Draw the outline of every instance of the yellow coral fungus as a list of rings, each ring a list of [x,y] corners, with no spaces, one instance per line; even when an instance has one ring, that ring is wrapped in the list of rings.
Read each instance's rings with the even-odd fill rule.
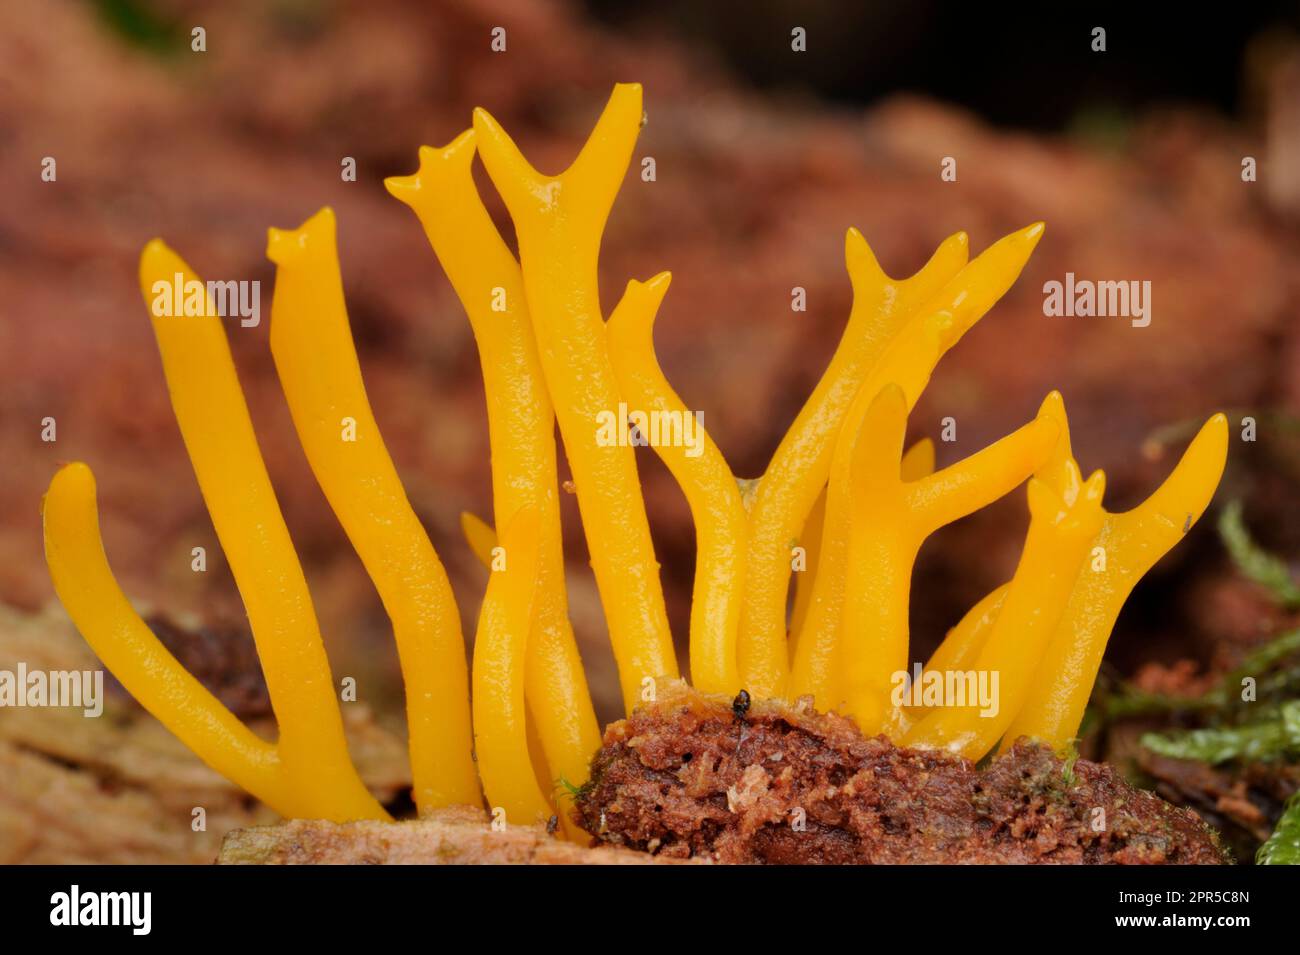
[[[468,316],[479,350],[486,394],[496,521],[501,525],[525,507],[534,510],[540,533],[538,592],[528,641],[526,693],[547,761],[549,778],[585,783],[588,762],[599,741],[599,730],[568,613],[560,523],[553,405],[544,383],[519,266],[492,222],[473,182],[471,164],[475,154],[475,132],[467,130],[445,147],[420,149],[420,168],[414,176],[386,179],[388,191],[413,209]],[[462,526],[478,556],[489,568],[496,541],[493,529],[471,515],[462,515]],[[503,300],[494,311],[493,301],[498,289]]]
[[[699,453],[678,444],[658,444],[654,447],[686,494],[697,530],[697,564],[690,625],[690,657],[692,682],[705,692],[734,694],[741,688],[737,668],[737,640],[746,537],[746,513],[737,484],[720,451],[704,431]],[[633,281],[609,321],[609,352],[624,399],[645,410],[682,416],[691,414],[664,377],[653,352],[652,330],[657,310],[671,279],[666,272],[644,284]]]
[[[948,748],[975,759],[984,754],[998,741],[1029,692],[1034,670],[1058,622],[1086,554],[1086,548],[1102,525],[1101,497],[1105,481],[1098,471],[1073,499],[1067,499],[1059,489],[1036,477],[1030,480],[1028,493],[1031,522],[1022,555],[997,617],[973,663],[973,670],[999,675],[995,705],[981,711],[978,706],[951,706],[934,711],[903,737],[905,745]]]
[[[523,283],[543,371],[575,481],[579,507],[619,669],[625,704],[629,710],[640,700],[647,682],[678,673],[633,450],[623,445],[600,446],[595,425],[601,415],[619,408],[620,394],[606,348],[606,332],[598,297],[597,260],[602,231],[626,170],[642,117],[640,84],[619,84],[577,159],[559,176],[544,176],[532,167],[502,128],[484,109],[475,110],[474,123],[484,164],[514,219],[519,241]]]
[[[907,280],[893,280],[882,271],[860,231],[850,228],[845,241],[845,259],[853,289],[853,303],[846,329],[825,373],[785,435],[756,486],[750,508],[750,533],[739,652],[742,677],[761,696],[782,694],[788,666],[785,652],[787,588],[791,571],[789,542],[801,532],[816,500],[828,480],[835,441],[847,410],[917,306],[941,289],[966,265],[970,240],[960,232],[942,243],[925,267]]]
[[[842,625],[844,637],[844,697],[847,708],[865,732],[884,730],[891,677],[907,667],[908,633],[907,620],[912,566],[922,541],[937,528],[984,506],[1024,480],[1049,453],[1057,432],[1056,423],[1040,418],[979,453],[916,482],[903,482],[900,476],[906,400],[900,388],[890,384],[869,407],[853,452],[854,506],[849,527],[848,567]]]
[[[459,616],[447,576],[404,491],[367,400],[349,328],[337,258],[333,212],[325,208],[296,231],[271,230],[267,254],[278,266],[271,325],[271,350],[296,429],[314,474],[378,589],[392,622],[404,679],[414,799],[419,809],[476,802],[480,791],[474,765],[465,658]]]
[[[1208,506],[1224,470],[1229,430],[1223,413],[1214,415],[1204,424],[1168,478],[1146,501],[1132,510],[1118,514],[1106,513],[1090,548],[1088,565],[1080,572],[1055,632],[1038,664],[1034,681],[1017,715],[1004,736],[1007,745],[1022,736],[1040,739],[1060,749],[1075,737],[1108,640],[1124,602],[1142,576],[1190,530]]]
[[[331,213],[323,211],[296,231],[271,233],[269,253],[279,266],[271,335],[272,353],[308,460],[391,615],[407,688],[415,798],[421,808],[486,798],[512,823],[533,824],[560,806],[552,781],[585,782],[600,737],[568,614],[557,483],[556,423],[569,464],[627,708],[653,697],[657,679],[678,673],[633,445],[650,443],[682,487],[696,525],[697,562],[689,636],[689,674],[706,691],[792,698],[803,694],[909,746],[942,748],[975,758],[1025,735],[1064,747],[1075,734],[1112,626],[1129,591],[1206,509],[1223,469],[1228,435],[1222,414],[1210,419],[1167,481],[1143,505],[1122,515],[1102,510],[1103,475],[1084,480],[1072,455],[1063,401],[1053,392],[1027,424],[978,453],[935,471],[933,444],[924,439],[903,454],[907,419],[941,358],[1009,290],[1045,231],[1041,222],[1013,232],[970,261],[964,233],[946,239],[919,273],[902,281],[886,276],[858,230],[848,230],[845,248],[854,306],[827,369],[757,480],[739,481],[698,418],[669,383],[654,353],[652,331],[670,276],[631,283],[606,322],[597,297],[599,243],[642,121],[640,86],[621,84],[571,167],[555,177],[537,172],[493,117],[478,109],[470,129],[441,149],[423,148],[415,175],[387,180],[388,191],[414,209],[470,320],[481,358],[492,454],[493,525],[467,513],[460,520],[468,545],[491,572],[467,678],[457,612],[442,565],[413,512],[368,403],[345,312]],[[260,457],[220,323],[210,308],[203,316],[153,318],[174,407],[205,500],[245,601],[282,735],[275,745],[255,737],[163,649],[117,588],[100,544],[92,478],[85,464],[72,464],[55,474],[44,507],[47,560],[61,601],[94,649],[139,700],[212,766],[284,814],[339,819],[384,817],[349,762],[333,686],[307,590]],[[1016,574],[971,609],[927,662],[930,670],[993,677],[997,700],[953,701],[899,692],[909,687],[909,598],[913,562],[926,536],[1027,482],[1030,524]],[[517,261],[489,217],[471,176],[477,154],[514,220],[520,253]],[[160,243],[150,243],[141,262],[143,287],[190,271]],[[641,424],[662,418],[680,427],[656,431]],[[791,574],[798,573],[793,612],[787,613]]]
[[[158,287],[169,288],[177,275],[187,284],[198,280],[178,256],[156,239],[145,248],[140,265],[140,284],[150,310],[175,413],[202,492],[245,605],[281,733],[274,750],[274,791],[249,788],[283,813],[334,819],[384,818],[386,814],[364,788],[348,756],[341,717],[311,600],[265,469],[235,372],[221,322],[210,300],[199,315],[176,315],[160,307]],[[257,752],[245,737],[232,735],[233,718],[215,701],[196,692],[198,685],[180,678],[180,667],[133,612],[113,581],[99,543],[93,480],[85,464],[73,464],[56,475],[44,503],[46,554],[57,593],[86,639],[135,697],[218,770],[238,757],[247,763]],[[192,708],[178,696],[183,690],[196,701]],[[267,772],[267,756],[255,761]]]
[[[516,514],[501,536],[507,555],[506,566],[492,574],[480,615],[475,644],[472,678],[476,752],[489,803],[505,810],[507,819],[519,822],[536,822],[550,814],[548,796],[539,789],[528,749],[525,706],[525,654],[537,584],[540,533],[536,514],[526,509]]]

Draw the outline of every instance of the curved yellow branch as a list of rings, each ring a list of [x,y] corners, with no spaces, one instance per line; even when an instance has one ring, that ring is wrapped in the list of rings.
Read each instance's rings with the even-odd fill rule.
[[[1142,576],[1186,534],[1207,508],[1221,477],[1226,459],[1228,436],[1227,418],[1217,413],[1205,423],[1167,480],[1141,506],[1121,514],[1107,514],[1092,546],[1090,562],[1080,573],[1060,623],[1040,663],[1031,691],[1004,737],[1004,748],[1022,736],[1039,739],[1058,749],[1066,748],[1077,733],[1110,634],[1124,602]]]
[[[296,430],[316,479],[376,586],[392,624],[404,681],[414,801],[421,813],[445,805],[479,803],[480,791],[474,763],[465,649],[458,610],[446,572],[409,501],[370,408],[349,326],[336,250],[336,227],[332,211],[326,207],[295,231],[270,230],[268,257],[278,265],[270,331],[271,350]]]
[[[781,441],[761,479],[757,481],[749,511],[749,539],[739,645],[740,677],[750,691],[761,697],[783,694],[788,672],[786,613],[791,569],[790,543],[805,531],[812,508],[827,483],[836,436],[854,396],[913,310],[943,288],[966,263],[969,243],[965,233],[957,233],[943,242],[923,269],[904,281],[890,278],[881,269],[864,238],[855,228],[846,234],[845,259],[853,291],[853,304],[844,333],[825,372]],[[798,620],[806,617],[812,593],[809,589]],[[804,574],[805,586],[811,587],[815,577]]]
[[[1058,426],[1051,418],[1039,416],[1021,428],[991,445],[927,477],[905,485],[904,504],[915,516],[914,523],[918,536],[927,536],[942,527],[986,506],[1039,470],[1056,445]]]
[[[653,447],[684,491],[696,527],[697,552],[690,625],[690,669],[693,685],[702,692],[734,694],[741,688],[735,659],[745,552],[746,514],[734,476],[701,422],[693,424],[697,432],[690,444],[656,442]],[[646,283],[632,281],[608,322],[609,353],[620,391],[628,404],[645,414],[656,414],[682,422],[682,435],[695,418],[668,383],[657,360],[653,344],[653,325],[671,276],[663,272]]]
[[[560,176],[543,176],[532,168],[496,121],[481,108],[474,113],[474,126],[480,152],[489,175],[503,197],[516,226],[526,296],[542,367],[576,485],[579,507],[593,567],[607,617],[626,708],[630,711],[640,699],[643,679],[675,678],[678,672],[633,449],[621,441],[605,447],[599,439],[604,417],[617,414],[621,397],[606,349],[606,331],[599,303],[597,265],[600,239],[617,187],[625,173],[642,119],[640,85],[618,84],[579,159]]]
[[[844,416],[831,458],[824,533],[813,597],[801,633],[796,639],[797,650],[792,673],[793,695],[813,694],[822,705],[833,705],[828,679],[835,673],[833,662],[843,616],[849,554],[849,532],[853,503],[850,469],[854,446],[868,407],[885,386],[892,383],[900,387],[908,411],[921,394],[939,360],[988,310],[1012,285],[1044,231],[1040,222],[997,241],[963,269],[928,301],[913,311],[871,369]]]
[[[925,664],[925,669],[946,670],[965,669],[972,665],[988,636],[1005,600],[1009,584],[1002,584],[976,603],[948,633],[943,641]]]
[[[942,748],[973,760],[990,751],[1020,710],[1043,652],[1057,625],[1093,538],[1101,526],[1104,477],[1099,470],[1085,483],[1073,502],[1067,502],[1056,487],[1041,478],[1030,479],[1028,492],[1031,521],[1022,556],[995,624],[970,668],[992,690],[990,702],[960,706],[956,700],[945,700],[945,707],[934,709],[905,735],[903,745],[924,748]]]
[[[364,787],[349,757],[333,681],[307,585],[265,469],[219,317],[205,294],[203,314],[170,314],[164,297],[177,281],[186,288],[203,289],[203,284],[180,258],[157,239],[145,246],[140,263],[140,285],[151,315],[175,415],[215,529],[244,602],[280,730],[278,752],[291,781],[318,790],[322,802],[346,806],[350,818],[384,818],[386,814]]]
[[[254,735],[177,661],[135,612],[115,580],[105,554],[99,527],[94,476],[86,464],[78,462],[63,466],[53,478],[42,505],[46,560],[58,598],[89,645],[132,696],[209,766],[286,817],[313,815],[320,810],[318,800],[301,800],[302,791],[288,783],[274,745]]]
[[[799,546],[803,548],[805,565],[795,578],[795,591],[790,614],[788,653],[792,663],[797,654],[798,636],[802,632],[812,598],[817,568],[817,560],[821,547],[825,510],[826,489],[824,487],[815,500],[798,539]]]
[[[1038,418],[989,447],[956,464],[912,483],[901,480],[900,458],[906,425],[907,401],[901,389],[893,385],[884,388],[866,414],[854,449],[851,474],[854,489],[843,621],[845,697],[850,711],[865,734],[886,729],[891,680],[907,668],[909,595],[913,562],[925,538],[941,525],[983,507],[1005,494],[1043,465],[1056,440],[1056,422]],[[899,724],[890,722],[888,727],[895,732]]]
[[[490,570],[492,561],[492,552],[498,545],[497,535],[493,527],[481,518],[469,511],[463,511],[460,516],[460,526],[466,542],[477,559],[484,568]]]
[[[526,693],[546,755],[549,773],[577,785],[586,781],[591,757],[600,746],[600,734],[568,612],[558,491],[554,409],[545,384],[519,266],[484,207],[471,175],[477,135],[470,129],[443,148],[422,147],[416,175],[385,180],[388,190],[415,212],[470,321],[479,353],[487,405],[496,524],[527,507],[535,512],[540,530],[540,567],[533,625],[528,641]],[[462,515],[462,527],[480,559],[489,567],[496,536],[491,527]]]
[[[545,819],[553,812],[549,801],[539,787],[529,752],[525,698],[525,656],[538,575],[540,533],[536,515],[527,509],[512,518],[501,536],[506,568],[493,571],[480,612],[472,664],[473,722],[478,766],[490,806],[504,808],[508,822],[529,826]]]

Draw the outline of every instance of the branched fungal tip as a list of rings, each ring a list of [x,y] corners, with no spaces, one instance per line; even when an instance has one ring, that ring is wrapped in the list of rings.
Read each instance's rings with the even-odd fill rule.
[[[295,230],[270,229],[266,253],[278,268],[271,341],[276,368],[313,473],[363,562],[391,619],[406,686],[415,800],[421,811],[458,802],[503,807],[510,823],[540,823],[579,836],[546,778],[580,791],[601,740],[566,604],[554,428],[561,430],[627,709],[678,670],[625,409],[656,412],[690,430],[691,442],[650,442],[685,492],[695,524],[698,554],[690,623],[690,673],[697,689],[731,698],[735,718],[745,719],[754,700],[811,695],[819,708],[846,711],[864,731],[978,758],[1025,735],[1065,750],[1073,740],[1115,618],[1133,585],[1204,513],[1221,475],[1227,448],[1227,418],[1210,417],[1164,484],[1132,512],[1107,513],[1101,471],[1084,480],[1072,452],[1064,400],[1051,391],[1029,423],[981,451],[936,471],[933,440],[903,449],[908,416],[941,358],[1011,287],[1046,228],[1038,221],[999,240],[972,260],[964,231],[945,238],[923,269],[905,280],[888,277],[856,227],[844,239],[854,307],[830,364],[759,479],[741,480],[658,367],[651,331],[672,275],[631,282],[607,323],[600,311],[596,267],[602,232],[643,121],[641,86],[618,84],[573,164],[554,177],[540,174],[487,110],[444,148],[421,147],[417,173],[385,179],[387,191],[413,209],[471,322],[483,367],[492,461],[493,521],[462,513],[462,533],[489,573],[470,667],[448,578],[408,500],[366,398],[338,274],[334,214],[326,206]],[[275,745],[258,739],[190,676],[150,633],[112,579],[98,534],[93,474],[79,461],[57,471],[43,502],[47,562],[59,597],[87,641],[132,693],[205,761],[285,815],[338,819],[387,818],[352,767],[311,600],[262,462],[222,329],[195,275],[157,238],[142,250],[140,268],[174,409],[201,489],[245,602],[281,731]],[[1014,576],[974,606],[929,660],[929,668],[997,671],[1002,680],[998,712],[896,700],[890,681],[909,666],[908,601],[913,560],[927,535],[1026,483],[1030,527]],[[513,256],[485,210],[470,172],[477,153],[515,222],[520,256]],[[155,285],[178,276],[197,285],[196,314],[179,323],[160,309]],[[351,420],[356,440],[339,440],[339,419]],[[794,611],[786,611],[791,575],[798,570]],[[608,442],[596,425],[614,415]]]

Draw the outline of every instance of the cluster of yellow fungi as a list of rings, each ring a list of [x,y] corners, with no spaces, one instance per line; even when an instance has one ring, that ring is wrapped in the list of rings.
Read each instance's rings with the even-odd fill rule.
[[[690,677],[701,692],[813,700],[907,746],[943,748],[974,759],[1023,735],[1065,748],[1075,735],[1113,624],[1130,589],[1205,511],[1224,466],[1228,427],[1222,414],[1208,420],[1166,482],[1140,507],[1118,515],[1103,510],[1101,472],[1084,480],[1071,452],[1063,400],[1051,393],[1031,422],[985,449],[937,472],[928,439],[903,452],[906,419],[939,360],[1011,287],[1044,231],[1041,223],[1012,233],[969,262],[966,234],[952,235],[917,274],[899,281],[884,274],[858,230],[845,239],[853,309],[829,366],[757,481],[739,481],[707,435],[698,455],[673,445],[654,448],[685,492],[696,527],[698,554],[689,636]],[[632,282],[606,322],[598,300],[597,263],[602,233],[643,120],[640,85],[620,84],[574,163],[557,177],[538,173],[487,111],[446,148],[421,148],[418,173],[386,181],[390,193],[414,209],[473,326],[486,389],[496,530],[468,514],[461,521],[471,547],[492,567],[468,671],[456,604],[443,567],[409,502],[370,409],[346,315],[332,212],[325,208],[295,231],[270,230],[268,254],[277,267],[270,336],[276,369],[311,469],[362,560],[392,621],[405,686],[414,799],[421,812],[455,803],[502,807],[511,823],[531,824],[563,809],[555,780],[583,783],[601,739],[567,609],[557,482],[556,422],[567,456],[627,708],[678,671],[632,446],[596,441],[598,416],[620,407],[686,413],[653,355],[652,326],[670,275]],[[247,610],[279,728],[275,744],[254,735],[176,661],[132,608],[111,574],[100,538],[92,473],[82,462],[61,468],[44,499],[45,552],[57,593],[81,634],[131,693],[208,764],[285,816],[332,819],[387,818],[349,759],[336,692],[308,590],[262,460],[219,316],[153,316],[171,400],[201,491]],[[1013,579],[981,600],[948,635],[927,668],[1000,673],[1001,702],[993,718],[971,706],[899,706],[891,702],[891,679],[909,666],[908,592],[914,559],[927,535],[1026,482],[1031,524]],[[518,230],[517,260],[491,221],[471,177],[477,153]],[[143,249],[139,277],[147,303],[156,281],[195,275],[157,239]],[[788,606],[795,549],[807,558]],[[340,440],[344,419],[355,421],[354,440]]]

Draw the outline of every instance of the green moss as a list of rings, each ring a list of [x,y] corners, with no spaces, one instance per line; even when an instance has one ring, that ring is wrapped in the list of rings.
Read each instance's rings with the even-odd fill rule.
[[[1240,500],[1233,500],[1223,509],[1218,522],[1218,530],[1233,561],[1243,576],[1265,588],[1279,604],[1292,609],[1300,607],[1300,590],[1285,561],[1259,547],[1249,533],[1242,518],[1242,506]]]
[[[1164,734],[1152,733],[1143,734],[1141,745],[1156,753],[1173,758],[1201,761],[1214,765],[1231,761],[1270,762],[1300,755],[1300,700],[1292,700],[1268,712],[1264,718],[1238,726],[1212,727]]]
[[[576,786],[561,775],[554,783],[557,792],[562,792],[575,802],[579,801],[591,792],[595,784],[594,777],[580,786]]]
[[[1300,865],[1300,791],[1290,798],[1272,835],[1261,846],[1256,855],[1256,863],[1262,865]]]

